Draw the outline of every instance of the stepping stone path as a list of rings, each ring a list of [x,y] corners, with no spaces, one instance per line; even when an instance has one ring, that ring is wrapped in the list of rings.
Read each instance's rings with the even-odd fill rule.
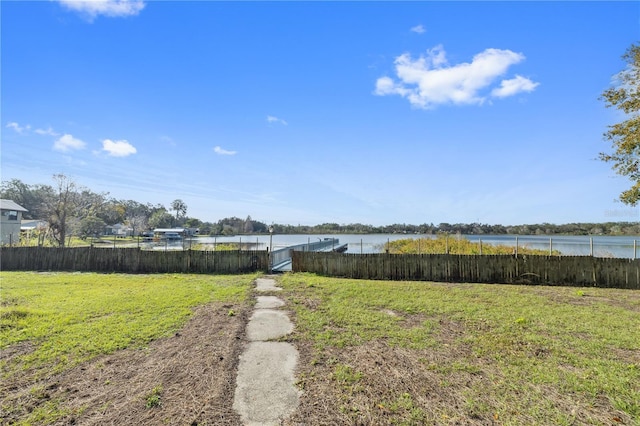
[[[258,295],[256,306],[247,326],[246,333],[249,343],[240,357],[233,408],[239,413],[245,425],[250,426],[265,425],[278,425],[297,408],[300,392],[295,386],[294,372],[298,358],[298,353],[294,346],[285,342],[272,341],[293,332],[293,326],[286,312],[278,309],[285,305],[284,301],[274,296]],[[263,293],[281,291],[273,278],[258,278],[256,282],[256,292]]]

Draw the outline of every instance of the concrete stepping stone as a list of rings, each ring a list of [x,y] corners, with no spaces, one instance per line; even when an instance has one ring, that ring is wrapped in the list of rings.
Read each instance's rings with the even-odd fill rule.
[[[233,407],[240,415],[245,425],[254,426],[280,425],[282,420],[289,416],[297,408],[300,392],[295,386],[294,370],[298,359],[298,352],[291,344],[280,342],[251,342],[240,357],[235,395]]]
[[[257,296],[257,302],[255,306],[256,309],[273,309],[281,307],[285,304],[281,299],[275,296]]]
[[[257,279],[256,280],[256,290],[259,292],[280,291],[283,289],[281,288],[276,286],[276,282],[274,279],[266,278],[259,278]]]
[[[246,330],[248,341],[266,341],[276,339],[285,336],[293,331],[293,326],[286,312],[270,309],[260,309],[255,311],[250,318]]]

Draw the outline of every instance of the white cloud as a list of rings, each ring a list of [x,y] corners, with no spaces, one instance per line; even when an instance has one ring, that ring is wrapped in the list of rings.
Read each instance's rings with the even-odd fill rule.
[[[34,132],[40,135],[58,136],[60,135],[56,132],[50,127],[47,129],[35,129]]]
[[[114,141],[106,139],[102,141],[103,146],[103,150],[106,151],[109,156],[118,157],[125,157],[136,153],[137,149],[126,140]]]
[[[267,118],[267,122],[270,123],[279,123],[285,126],[289,124],[283,119],[281,119],[277,117],[268,115]]]
[[[502,75],[506,73],[509,67],[524,60],[524,55],[509,50],[487,49],[473,57],[472,62],[449,65],[443,48],[440,44],[414,60],[408,52],[395,58],[395,67],[397,81],[387,76],[377,79],[374,93],[381,96],[390,95],[398,95],[408,99],[413,106],[421,108],[431,108],[443,104],[482,104],[486,99],[485,91]],[[522,77],[509,80],[503,80],[504,88],[495,89],[494,96],[503,97],[510,96],[523,91],[533,91],[538,84]]]
[[[100,15],[111,17],[120,17],[137,15],[145,7],[145,3],[141,0],[57,0],[64,6],[69,9],[80,13],[86,16],[91,20]]]
[[[410,29],[411,31],[416,33],[421,34],[426,32],[426,30],[422,24],[415,26]]]
[[[492,90],[491,94],[492,96],[501,98],[515,95],[515,94],[523,92],[532,92],[539,84],[517,74],[516,77],[512,79],[507,80],[503,80],[500,87]]]
[[[82,149],[87,145],[82,140],[75,138],[70,134],[65,134],[54,142],[53,149],[58,151],[65,152],[72,150],[78,150]]]
[[[170,137],[165,135],[166,136],[161,136],[160,139],[162,142],[167,144],[173,147],[177,145],[175,141]]]
[[[31,126],[29,125],[24,126],[20,126],[17,122],[8,122],[6,126],[7,128],[11,128],[12,129],[16,132],[20,134],[22,134],[29,131]]]
[[[234,151],[229,151],[224,149],[219,146],[217,146],[213,148],[213,150],[214,152],[219,155],[234,155],[238,152]]]

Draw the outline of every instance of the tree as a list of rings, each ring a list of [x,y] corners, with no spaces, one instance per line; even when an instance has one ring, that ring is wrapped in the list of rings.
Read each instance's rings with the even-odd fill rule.
[[[143,204],[133,200],[124,200],[117,203],[124,208],[124,222],[132,228],[134,235],[138,235],[149,227],[149,220],[152,214],[153,207],[149,204]]]
[[[18,179],[12,179],[8,181],[3,181],[0,187],[0,198],[12,200],[29,211],[23,214],[23,219],[45,219],[44,203],[45,198],[52,188],[45,185],[29,185],[24,183]]]
[[[171,223],[174,217],[168,213],[165,208],[156,210],[149,219],[148,224],[151,228],[167,228],[171,227]]]
[[[103,220],[98,217],[94,216],[88,216],[79,221],[79,226],[78,233],[82,239],[86,239],[88,237],[101,235],[104,231],[106,224]]]
[[[630,179],[633,184],[631,188],[622,192],[619,199],[624,203],[634,207],[640,200],[640,54],[640,44],[632,44],[622,57],[627,64],[626,68],[615,76],[616,86],[605,90],[599,98],[605,102],[607,107],[614,107],[626,113],[626,120],[608,127],[608,131],[604,133],[604,138],[613,144],[613,153],[600,153],[600,160],[613,163],[612,167],[615,172]]]
[[[175,213],[176,221],[176,225],[179,225],[181,217],[185,217],[186,215],[187,210],[187,206],[185,202],[184,201],[180,199],[175,199],[171,204],[171,208]]]
[[[245,219],[243,230],[245,234],[251,234],[254,230],[253,226],[253,222],[250,215]]]
[[[55,174],[52,179],[56,182],[55,188],[52,188],[45,200],[45,210],[54,241],[62,248],[65,244],[65,238],[67,234],[67,222],[75,210],[78,203],[78,188],[75,182],[70,178],[62,174]]]

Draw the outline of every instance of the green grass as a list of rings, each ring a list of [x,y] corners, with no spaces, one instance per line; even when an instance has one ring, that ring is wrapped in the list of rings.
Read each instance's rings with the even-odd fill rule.
[[[599,408],[605,400],[612,410],[619,410],[640,425],[640,292],[592,288],[579,289],[558,287],[402,282],[354,280],[320,277],[309,274],[289,274],[282,277],[281,283],[296,315],[297,339],[313,342],[317,353],[380,341],[415,352],[417,358],[435,351],[449,355],[437,364],[424,363],[424,369],[437,374],[444,386],[454,377],[470,377],[469,386],[463,390],[467,414],[473,417],[500,419],[501,424],[569,424],[575,419],[572,413],[549,401],[549,395],[558,395],[558,401],[574,401],[586,410],[595,410],[594,419],[608,416]],[[400,393],[394,401],[384,400],[385,406],[423,416],[424,410],[408,397]],[[448,335],[442,324],[456,324],[456,335]],[[352,373],[341,367],[334,372],[334,378]],[[470,380],[482,376],[484,381]]]
[[[0,365],[3,380],[8,380],[26,370],[37,376],[58,372],[99,355],[106,354],[129,347],[140,347],[160,337],[169,335],[184,325],[191,315],[193,307],[215,301],[244,302],[248,296],[251,282],[256,275],[220,276],[177,274],[140,275],[80,273],[1,272],[0,277],[0,350],[27,345],[31,348],[11,360],[8,365],[4,360]]]

